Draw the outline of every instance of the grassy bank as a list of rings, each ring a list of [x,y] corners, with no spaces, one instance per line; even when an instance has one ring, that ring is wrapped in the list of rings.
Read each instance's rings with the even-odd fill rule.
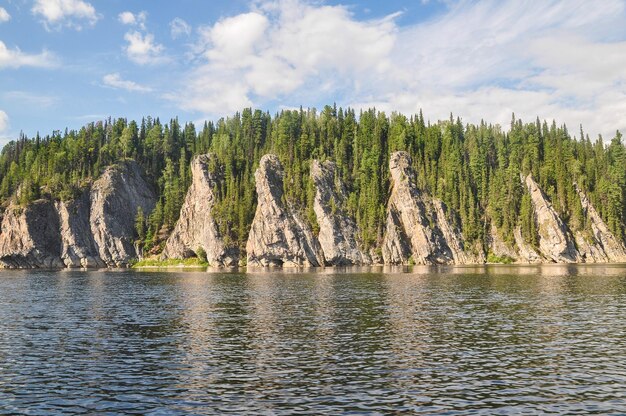
[[[134,268],[155,268],[178,267],[208,267],[209,263],[198,258],[176,259],[168,259],[162,260],[154,258],[150,258],[139,261],[132,266]]]

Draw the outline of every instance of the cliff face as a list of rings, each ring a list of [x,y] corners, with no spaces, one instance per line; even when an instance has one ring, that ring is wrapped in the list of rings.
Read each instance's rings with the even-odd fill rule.
[[[311,167],[311,176],[314,182],[316,189],[314,204],[314,210],[319,228],[318,240],[322,250],[326,264],[333,265],[364,265],[372,263],[371,257],[360,249],[357,226],[355,222],[341,207],[345,205],[346,196],[342,184],[335,182],[335,174],[336,166],[332,161],[321,162],[314,160]]]
[[[626,262],[626,248],[620,240],[614,236],[591,203],[584,192],[575,184],[576,190],[579,196],[585,217],[592,234],[586,238],[580,232],[576,234],[576,240],[582,255],[586,262]]]
[[[408,264],[411,260],[417,264],[461,264],[479,262],[481,259],[466,252],[461,234],[447,219],[445,207],[442,202],[421,193],[416,186],[410,156],[405,152],[396,152],[391,155],[389,165],[392,182],[392,188],[387,211],[386,231],[383,241],[382,250],[384,262],[388,264]]]
[[[251,227],[246,247],[247,255],[247,265],[252,266],[283,266],[287,267],[300,266],[324,266],[324,260],[320,247],[311,230],[298,214],[283,202],[283,169],[277,156],[273,155],[265,155],[261,159],[255,174],[257,197],[257,209]]]
[[[127,161],[117,165],[108,167],[99,179],[93,184],[91,195],[90,226],[100,258],[109,266],[126,266],[131,258],[138,257],[133,243],[135,231],[134,220],[139,207],[141,207],[144,213],[151,213],[156,203],[156,196],[150,187],[143,178],[139,166],[134,162]]]
[[[543,192],[529,174],[525,179],[520,175],[522,181],[526,186],[530,194],[538,228],[539,240],[539,249],[544,257],[555,262],[564,263],[579,262],[581,260],[572,236],[566,225],[560,218]]]
[[[66,267],[106,267],[107,265],[100,257],[90,227],[90,194],[87,189],[79,197],[72,201],[64,202],[56,202],[55,207],[58,214],[59,220],[61,243],[61,256],[63,263]]]
[[[258,203],[246,246],[248,266],[289,266],[364,265],[381,262],[388,264],[462,264],[483,263],[485,259],[480,248],[468,249],[461,232],[450,219],[454,217],[443,202],[418,190],[410,158],[404,151],[391,154],[389,165],[392,186],[387,209],[386,228],[381,247],[382,259],[374,258],[375,250],[369,253],[362,251],[356,221],[345,212],[346,192],[336,175],[335,163],[312,161],[311,176],[316,189],[313,208],[319,227],[319,234],[315,236],[307,222],[285,200],[283,193],[283,168],[275,155],[264,155],[255,174]],[[157,199],[134,161],[125,161],[106,169],[99,179],[72,201],[37,200],[24,208],[10,203],[2,217],[0,227],[0,267],[14,268],[61,267],[123,267],[136,257],[134,221],[139,206],[147,214],[153,210]],[[498,256],[508,256],[518,263],[567,262],[626,262],[626,245],[611,232],[582,190],[577,187],[586,222],[585,231],[571,232],[530,174],[520,179],[529,191],[538,228],[539,246],[534,248],[524,240],[519,225],[513,232],[514,241],[506,244],[492,225],[486,243],[488,250]],[[237,250],[225,244],[211,212],[217,200],[214,190],[224,180],[215,156],[208,154],[195,157],[191,164],[193,182],[186,195],[178,223],[167,241],[163,254],[163,258],[184,258],[196,255],[197,248],[203,248],[211,265],[236,266],[240,257]]]
[[[36,201],[25,207],[9,205],[2,220],[0,239],[0,267],[38,268],[43,267],[87,267],[124,266],[137,256],[134,246],[134,219],[139,205],[148,213],[154,208],[156,198],[150,188],[141,175],[139,167],[135,162],[126,161],[118,165],[109,167],[95,183],[74,200],[53,202],[46,200]]]
[[[179,219],[172,233],[168,239],[163,254],[163,258],[183,258],[194,257],[198,248],[204,248],[209,264],[217,266],[236,266],[239,255],[236,249],[226,247],[220,234],[216,222],[211,213],[216,201],[214,190],[223,178],[220,172],[211,173],[209,167],[211,163],[218,164],[215,155],[211,154],[196,156],[191,163],[192,181],[181,210]]]
[[[64,267],[61,258],[61,250],[59,226],[59,217],[52,202],[45,200],[40,200],[32,203],[26,207],[22,207],[11,204],[6,210],[3,217],[0,236],[0,266],[6,268],[13,268]]]

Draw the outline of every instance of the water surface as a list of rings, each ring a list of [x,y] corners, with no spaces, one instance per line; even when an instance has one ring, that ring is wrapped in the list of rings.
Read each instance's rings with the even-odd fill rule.
[[[97,271],[0,271],[0,414],[102,413],[149,414],[277,414],[464,413],[626,413],[626,266],[495,267],[415,268],[401,272],[327,271],[306,273],[248,273]]]

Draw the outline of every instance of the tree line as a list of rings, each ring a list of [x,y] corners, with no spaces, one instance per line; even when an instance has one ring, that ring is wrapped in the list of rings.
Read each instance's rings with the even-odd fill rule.
[[[371,109],[363,111],[326,106],[320,111],[313,109],[285,110],[274,115],[249,108],[216,122],[205,122],[198,130],[193,123],[181,124],[176,118],[163,123],[159,118],[144,117],[140,122],[119,118],[90,123],[78,130],[56,131],[49,135],[29,138],[24,135],[6,145],[0,155],[0,199],[5,205],[10,198],[23,205],[39,198],[71,199],[102,173],[104,168],[126,158],[139,162],[159,198],[154,212],[137,214],[137,236],[149,251],[158,252],[175,224],[191,179],[189,164],[194,155],[210,152],[217,154],[217,162],[211,168],[224,177],[216,191],[218,198],[213,214],[227,243],[244,248],[256,206],[254,172],[262,155],[270,152],[278,155],[285,169],[285,200],[307,219],[315,232],[318,228],[312,208],[315,189],[309,174],[312,159],[335,161],[337,179],[344,183],[348,193],[343,209],[355,218],[364,248],[376,248],[382,239],[390,186],[388,164],[390,153],[403,149],[411,155],[418,188],[444,201],[451,220],[460,227],[466,240],[473,246],[485,245],[490,226],[494,224],[504,239],[513,242],[513,228],[520,226],[525,240],[536,246],[538,242],[537,226],[529,196],[520,180],[520,174],[531,174],[551,200],[555,209],[572,229],[590,233],[574,183],[584,190],[613,233],[623,240],[626,236],[626,149],[619,131],[608,143],[600,136],[592,141],[581,129],[576,137],[566,127],[540,120],[525,123],[513,116],[508,130],[485,122],[466,124],[454,117],[433,123],[425,120],[422,112],[408,117],[398,113],[387,114]]]

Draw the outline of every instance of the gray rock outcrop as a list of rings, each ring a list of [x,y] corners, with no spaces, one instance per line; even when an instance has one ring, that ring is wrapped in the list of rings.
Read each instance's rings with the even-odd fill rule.
[[[2,219],[0,238],[0,267],[17,268],[98,267],[114,267],[127,266],[129,262],[138,256],[134,246],[134,220],[139,206],[148,214],[154,208],[156,200],[154,193],[142,176],[139,166],[133,161],[124,161],[117,165],[108,167],[100,178],[94,182],[93,186],[85,188],[79,196],[69,201],[38,200],[23,207],[11,203],[6,210]]]
[[[270,154],[262,156],[255,174],[257,197],[257,207],[246,246],[247,256],[247,264],[254,267],[277,266],[291,267],[296,266],[310,266],[315,267],[324,265],[324,259],[321,249],[310,228],[300,217],[296,212],[283,201],[283,169],[277,156]]]
[[[227,248],[221,236],[216,222],[211,213],[216,201],[214,190],[224,178],[222,174],[218,169],[211,173],[211,164],[218,166],[216,155],[211,154],[196,156],[191,163],[192,183],[188,191],[181,209],[179,220],[167,241],[162,256],[166,258],[186,258],[195,256],[199,247],[205,250],[209,264],[215,266],[236,266],[239,258],[237,248]]]
[[[392,183],[392,187],[387,210],[386,231],[383,239],[382,250],[384,262],[388,264],[407,264],[412,261],[416,264],[462,264],[480,262],[480,259],[466,252],[461,232],[449,222],[446,215],[446,209],[442,202],[420,192],[415,184],[414,176],[410,156],[405,152],[396,152],[391,155],[389,165]]]
[[[47,268],[64,267],[61,258],[61,240],[59,230],[59,218],[53,203],[47,200],[37,200],[25,207],[22,207],[11,203],[6,209],[2,220],[0,236],[0,267],[7,268]]]
[[[575,184],[576,190],[579,196],[585,217],[590,233],[584,236],[582,232],[576,232],[576,241],[581,254],[586,262],[626,262],[626,248],[623,243],[613,234],[589,200],[585,193]]]
[[[122,267],[127,266],[129,261],[137,256],[134,244],[135,227],[134,222],[137,211],[140,206],[144,213],[151,213],[156,203],[156,197],[154,192],[145,180],[138,165],[133,161],[125,161],[116,165],[108,167],[100,177],[94,182],[91,192],[90,226],[99,255],[103,262],[110,266]]]
[[[518,256],[514,248],[509,244],[503,240],[494,224],[491,224],[487,237],[486,244],[487,242],[488,251],[499,257],[507,257],[511,259],[516,260]]]
[[[100,257],[90,227],[90,194],[88,189],[81,193],[81,195],[72,201],[59,201],[55,203],[55,208],[58,214],[61,240],[61,258],[65,267],[106,267],[107,265]]]
[[[311,176],[316,188],[314,203],[314,210],[319,228],[318,240],[324,255],[325,263],[331,265],[366,265],[372,262],[370,256],[359,248],[358,230],[355,221],[342,208],[345,204],[346,196],[342,184],[336,182],[335,177],[336,165],[330,161],[321,162],[314,160],[311,167]]]
[[[539,240],[539,250],[544,257],[549,260],[560,263],[568,263],[577,262],[581,260],[572,236],[568,228],[558,215],[541,189],[529,174],[526,178],[520,175],[521,182],[526,185],[530,195],[537,225]]]
[[[520,225],[514,229],[514,237],[516,245],[518,251],[517,260],[519,262],[526,263],[530,263],[534,264],[543,262],[541,255],[529,244],[523,238]]]

